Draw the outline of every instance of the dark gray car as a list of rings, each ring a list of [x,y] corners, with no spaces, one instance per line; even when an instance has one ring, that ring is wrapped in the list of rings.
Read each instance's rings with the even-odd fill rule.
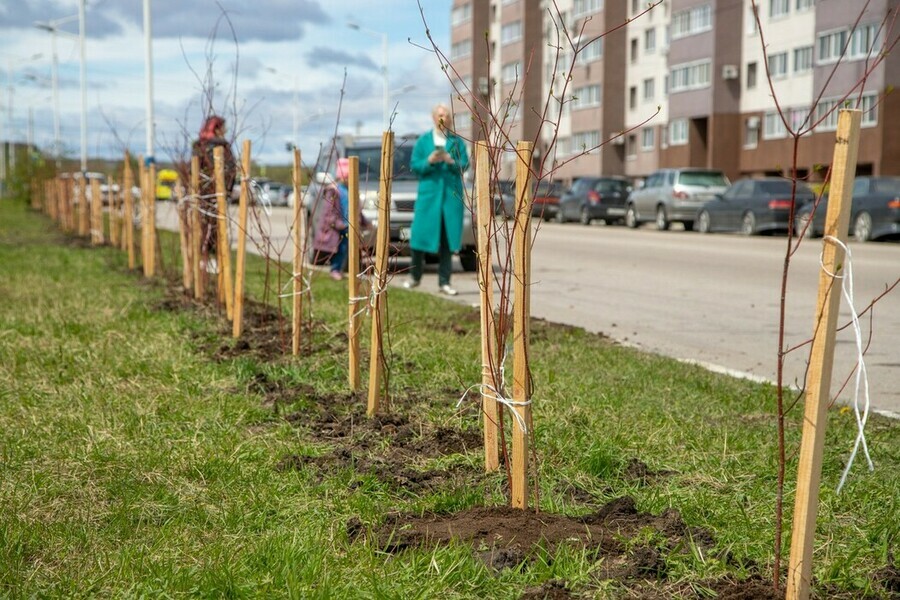
[[[874,177],[865,176],[856,178],[853,186],[850,222],[850,234],[858,241],[862,242],[885,238],[900,238],[900,177]],[[797,235],[818,236],[824,234],[825,220],[827,209],[827,198],[823,198],[818,207],[811,203],[799,210],[795,218],[795,230]],[[807,225],[812,217],[812,223]]]
[[[626,205],[625,225],[634,228],[645,222],[655,221],[658,229],[667,230],[672,222],[681,222],[686,230],[692,230],[697,213],[704,203],[725,192],[730,182],[721,170],[694,168],[683,168],[681,169],[661,169],[651,174],[646,180],[644,186],[632,192]]]
[[[723,194],[708,202],[698,211],[695,226],[700,233],[721,232],[740,232],[746,235],[780,231],[787,232],[790,226],[791,207],[794,202],[796,209],[815,199],[814,193],[804,182],[797,182],[795,196],[792,182],[786,179],[772,177],[768,178],[738,180]]]
[[[604,177],[583,177],[576,179],[572,186],[560,197],[556,220],[561,223],[576,220],[585,225],[589,225],[595,220],[602,220],[608,224],[621,221],[625,214],[625,204],[631,189],[630,182],[624,177],[602,176]]]

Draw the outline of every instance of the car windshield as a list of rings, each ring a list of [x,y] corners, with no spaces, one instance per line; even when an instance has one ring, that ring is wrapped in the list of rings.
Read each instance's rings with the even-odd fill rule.
[[[723,173],[718,171],[688,171],[680,173],[679,183],[683,185],[687,185],[704,187],[727,186],[728,182]]]
[[[765,194],[776,195],[774,194],[790,195],[792,191],[792,185],[791,181],[785,180],[783,181],[761,181],[758,185],[761,192]],[[798,194],[805,194],[812,193],[810,188],[804,183],[798,182],[796,190]]]
[[[873,188],[875,193],[891,195],[900,195],[900,178],[881,178],[873,181]]]
[[[627,184],[625,181],[615,180],[601,180],[594,188],[599,192],[604,193],[619,192],[623,191],[627,188]]]
[[[360,182],[377,181],[380,176],[381,147],[369,147],[367,148],[347,148],[347,156],[359,156]],[[393,180],[413,180],[418,179],[410,167],[412,150],[412,144],[406,144],[395,147],[393,158]]]

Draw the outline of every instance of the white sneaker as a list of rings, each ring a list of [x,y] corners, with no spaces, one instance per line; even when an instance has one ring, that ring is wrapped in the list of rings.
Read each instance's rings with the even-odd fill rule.
[[[206,270],[208,274],[218,274],[218,270],[217,259],[212,258],[207,261]]]
[[[418,287],[422,281],[409,278],[403,283],[403,287],[407,289],[412,289]]]
[[[454,296],[458,294],[458,292],[448,284],[440,286],[439,291],[440,293],[451,296]]]

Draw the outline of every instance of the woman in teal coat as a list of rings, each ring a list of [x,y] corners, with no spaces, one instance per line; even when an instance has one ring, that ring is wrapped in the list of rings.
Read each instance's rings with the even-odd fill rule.
[[[418,138],[411,157],[411,168],[417,174],[419,182],[410,237],[411,265],[410,277],[405,284],[408,289],[420,285],[425,253],[437,254],[439,258],[439,288],[442,293],[455,296],[457,292],[450,285],[452,254],[460,250],[463,223],[464,197],[462,174],[470,165],[464,141],[450,130],[451,114],[447,106],[439,104],[431,112],[436,127]]]

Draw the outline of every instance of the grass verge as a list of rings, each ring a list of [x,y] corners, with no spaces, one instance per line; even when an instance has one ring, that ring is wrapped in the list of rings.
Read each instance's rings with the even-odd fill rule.
[[[610,501],[630,496],[640,511],[656,515],[675,508],[688,526],[710,532],[712,543],[670,545],[652,528],[619,541],[625,555],[656,548],[663,566],[645,574],[613,575],[610,558],[569,545],[545,551],[500,570],[461,543],[387,553],[373,536],[356,534],[378,528],[389,514],[451,513],[505,502],[503,476],[481,474],[479,449],[431,454],[423,449],[424,430],[477,434],[480,419],[474,406],[454,407],[463,390],[480,378],[478,324],[472,310],[423,294],[390,290],[390,384],[399,420],[370,423],[358,416],[362,402],[346,392],[345,285],[314,274],[313,326],[303,358],[258,353],[230,340],[230,328],[213,309],[176,302],[162,281],[147,282],[126,269],[123,253],[59,234],[46,218],[7,200],[0,203],[0,547],[0,595],[12,597],[177,596],[219,597],[512,598],[564,580],[565,591],[592,597],[703,597],[723,578],[771,577],[776,463],[774,389],[618,346],[581,330],[535,322],[532,350],[541,511],[582,516]],[[896,590],[896,552],[900,531],[900,424],[876,416],[870,421],[867,439],[878,470],[870,475],[859,462],[841,496],[833,491],[856,432],[851,412],[834,409],[829,416],[815,562],[816,598],[890,597]],[[277,298],[279,272],[252,255],[248,260],[248,294],[261,300]],[[164,264],[173,265],[174,236],[163,235]],[[791,448],[799,442],[799,412],[787,429]]]

